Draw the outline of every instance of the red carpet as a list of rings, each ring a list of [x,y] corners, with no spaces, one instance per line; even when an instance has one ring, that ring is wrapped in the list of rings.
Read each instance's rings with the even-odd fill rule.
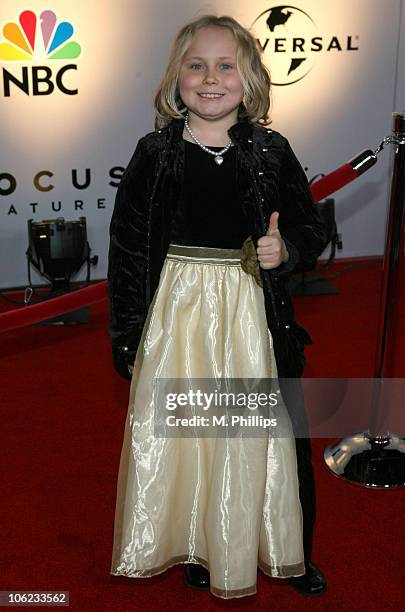
[[[3,502],[0,509],[2,544],[0,548],[0,590],[70,590],[71,609],[107,611],[181,610],[233,609],[293,611],[400,610],[404,603],[403,570],[405,559],[405,490],[367,490],[334,477],[323,464],[322,453],[328,441],[316,439],[313,443],[318,497],[318,515],[313,557],[328,577],[329,591],[318,599],[307,599],[293,591],[284,581],[267,578],[259,571],[258,592],[255,596],[225,601],[184,586],[183,566],[176,566],[155,578],[131,579],[113,577],[109,575],[117,472],[127,404],[128,384],[112,371],[105,304],[91,307],[91,323],[78,326],[34,326],[3,334],[1,357],[1,463]],[[296,299],[297,318],[312,334],[315,343],[307,351],[308,362],[306,375],[313,377],[367,377],[372,375],[379,297],[380,265],[370,264],[345,271],[332,281],[339,294]],[[334,272],[344,266],[335,264]],[[10,306],[0,300],[3,309]]]

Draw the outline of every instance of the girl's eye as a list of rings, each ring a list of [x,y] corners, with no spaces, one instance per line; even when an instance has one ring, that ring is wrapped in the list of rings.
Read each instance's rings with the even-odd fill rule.
[[[233,67],[229,64],[223,63],[225,64],[221,64],[221,68],[224,69],[230,69]]]
[[[201,70],[203,66],[201,63],[195,63],[191,65],[191,69],[196,70]]]

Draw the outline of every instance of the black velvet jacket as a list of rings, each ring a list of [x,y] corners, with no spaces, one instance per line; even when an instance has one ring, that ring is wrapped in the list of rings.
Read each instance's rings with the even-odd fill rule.
[[[174,208],[180,196],[184,166],[185,145],[183,138],[184,119],[171,121],[168,126],[147,135],[140,140],[119,185],[110,227],[110,242],[108,268],[108,277],[110,308],[110,335],[112,340],[114,365],[121,375],[130,380],[127,364],[133,364],[150,303],[158,286],[160,274],[170,242],[170,232]],[[256,246],[258,238],[266,233],[271,213],[279,210],[279,229],[289,252],[289,261],[272,270],[260,270],[263,284],[267,321],[273,338],[279,377],[299,377],[304,365],[304,345],[312,342],[305,330],[295,322],[292,303],[286,288],[286,280],[292,272],[312,269],[326,245],[324,228],[311,195],[306,175],[286,139],[279,132],[240,120],[228,132],[236,148],[238,173],[237,180],[242,207],[250,223],[249,231]]]

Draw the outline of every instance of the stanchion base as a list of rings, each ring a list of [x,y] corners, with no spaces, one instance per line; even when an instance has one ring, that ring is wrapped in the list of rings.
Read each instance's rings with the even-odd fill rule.
[[[67,324],[67,325],[74,324],[79,324],[88,323],[90,319],[89,314],[89,307],[84,307],[77,310],[62,314],[52,318],[44,320],[34,324],[35,325],[44,325]]]
[[[367,431],[344,438],[335,445],[326,447],[324,454],[324,459],[328,468],[337,476],[363,486],[374,488],[385,488],[405,486],[405,439],[389,432],[386,437],[376,438],[370,437]]]

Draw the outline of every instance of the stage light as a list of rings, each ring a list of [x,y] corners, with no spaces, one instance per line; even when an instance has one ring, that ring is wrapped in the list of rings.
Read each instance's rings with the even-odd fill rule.
[[[28,248],[26,252],[28,265],[29,290],[39,298],[43,299],[45,295],[36,293],[31,281],[31,265],[45,278],[50,281],[51,287],[46,299],[60,295],[71,290],[71,278],[80,271],[83,265],[87,263],[87,273],[86,284],[90,284],[90,264],[96,265],[98,261],[98,256],[90,257],[91,250],[87,238],[86,217],[81,217],[75,221],[67,221],[62,217],[53,219],[38,221],[28,220]],[[88,320],[88,309],[83,309],[83,312],[79,311],[59,317],[51,322],[84,322]]]
[[[330,244],[330,254],[326,262],[316,268],[319,271],[324,270],[330,267],[335,259],[336,249],[342,250],[342,240],[341,236],[338,232],[335,217],[335,200],[332,198],[327,198],[315,204],[323,223],[327,238],[327,244]],[[289,280],[289,290],[292,296],[296,297],[301,296],[333,294],[337,293],[336,288],[327,280],[325,276],[314,273],[301,272],[293,275]]]

